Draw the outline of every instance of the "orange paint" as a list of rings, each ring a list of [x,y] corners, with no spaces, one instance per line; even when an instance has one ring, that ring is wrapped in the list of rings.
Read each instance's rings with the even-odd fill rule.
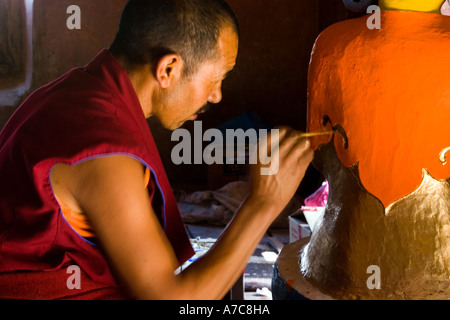
[[[349,142],[349,148],[345,151],[340,135],[335,135],[335,144],[341,162],[348,167],[358,163],[362,183],[367,190],[383,202],[385,207],[415,190],[422,180],[422,169],[426,169],[435,179],[446,179],[450,177],[450,165],[441,163],[439,154],[450,145],[450,17],[422,12],[392,12],[381,13],[382,30],[371,30],[366,27],[367,17],[349,20],[331,26],[319,36],[312,54],[308,86],[308,131],[324,131],[321,121],[323,115],[328,115],[334,124],[339,124],[345,129]],[[328,141],[326,137],[313,138],[315,146]]]
[[[286,281],[287,287],[287,289],[288,293],[289,293],[294,283],[294,280],[293,279],[289,279]]]

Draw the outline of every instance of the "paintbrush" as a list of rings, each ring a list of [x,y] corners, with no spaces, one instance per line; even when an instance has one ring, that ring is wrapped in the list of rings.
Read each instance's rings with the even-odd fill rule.
[[[309,132],[303,133],[298,136],[299,139],[311,137],[317,136],[326,135],[334,134],[336,132],[334,131],[321,131],[319,132]]]

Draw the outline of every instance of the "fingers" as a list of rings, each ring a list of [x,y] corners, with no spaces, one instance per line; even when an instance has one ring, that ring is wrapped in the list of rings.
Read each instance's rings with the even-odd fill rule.
[[[300,156],[300,166],[304,167],[306,171],[306,169],[314,159],[314,153],[313,149],[309,147],[302,152]]]
[[[280,127],[279,139],[280,139],[279,143],[280,155],[284,154],[287,156],[301,158],[304,156],[312,161],[311,157],[313,153],[311,147],[311,142],[309,138],[304,137],[304,133],[287,127]]]
[[[256,166],[252,167],[251,182],[252,195],[260,198],[281,210],[286,206],[298,188],[313,157],[314,152],[311,148],[311,144],[309,139],[303,137],[301,132],[286,127],[282,127],[272,131],[270,135],[261,138],[259,148],[260,151],[258,161]],[[277,214],[281,211],[275,210]]]
[[[266,136],[261,138],[259,142],[259,152],[254,154],[255,159],[259,161],[253,160],[253,163],[258,163],[262,175],[272,175],[277,174],[280,167],[285,166],[289,168],[298,169],[302,170],[309,165],[313,157],[313,152],[311,148],[311,141],[307,138],[304,137],[302,132],[294,130],[288,127],[280,127]]]

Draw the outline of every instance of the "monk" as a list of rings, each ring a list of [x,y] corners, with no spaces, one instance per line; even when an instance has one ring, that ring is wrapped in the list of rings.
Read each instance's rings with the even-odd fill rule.
[[[60,78],[34,92],[18,109],[0,134],[0,289],[0,298],[17,299],[108,299],[221,299],[242,273],[248,260],[269,226],[285,207],[296,191],[313,157],[309,140],[300,138],[301,133],[289,128],[279,128],[278,169],[277,175],[260,175],[262,165],[254,165],[250,179],[251,191],[213,248],[204,256],[179,273],[174,273],[193,253],[146,119],[155,116],[166,129],[175,130],[190,120],[195,120],[207,103],[219,103],[222,97],[221,86],[227,74],[234,68],[238,51],[239,25],[230,7],[222,0],[130,0],[123,11],[117,36],[109,49],[102,50],[94,60],[84,67],[71,70]],[[82,277],[78,287],[68,281],[71,272],[79,267]]]

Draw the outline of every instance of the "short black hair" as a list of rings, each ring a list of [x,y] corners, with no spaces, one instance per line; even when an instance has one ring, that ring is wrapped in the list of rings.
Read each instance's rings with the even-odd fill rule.
[[[154,69],[157,63],[164,55],[174,53],[180,55],[185,64],[184,74],[189,75],[195,72],[200,63],[213,59],[217,53],[217,44],[220,32],[225,27],[230,25],[239,36],[239,28],[238,21],[231,7],[223,0],[131,0],[126,4],[122,13],[117,34],[109,49],[115,56],[119,56],[124,59],[127,65],[132,66],[151,64]]]

